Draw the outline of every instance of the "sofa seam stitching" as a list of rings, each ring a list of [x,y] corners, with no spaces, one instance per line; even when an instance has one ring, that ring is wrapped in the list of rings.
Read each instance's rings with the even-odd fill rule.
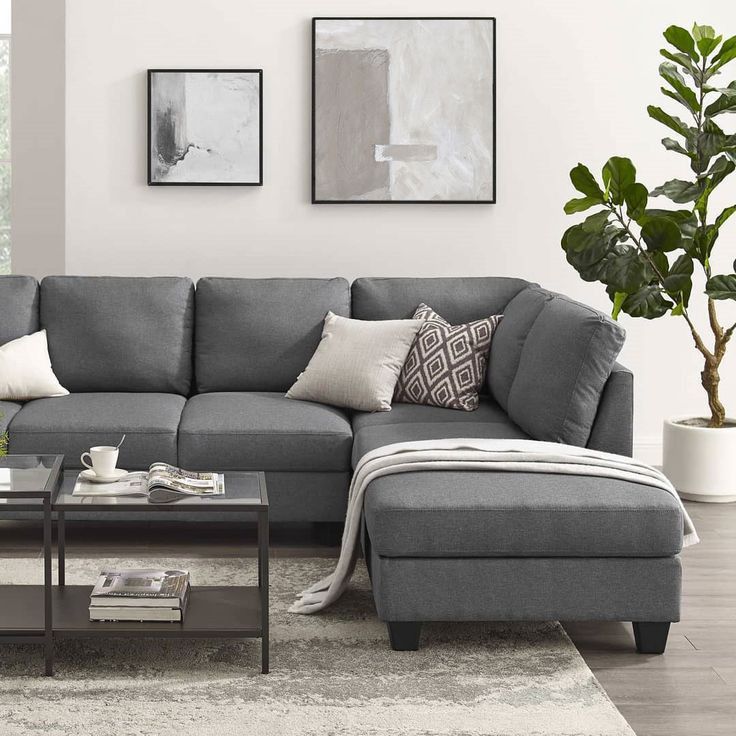
[[[125,432],[126,435],[170,435],[177,434],[177,430],[149,430],[105,429],[96,429],[92,428],[85,430],[64,430],[63,432],[51,430],[35,430],[13,429],[11,426],[8,431],[11,435],[18,434],[29,434],[44,435],[51,434],[56,435],[61,433],[69,435],[100,433]]]
[[[273,436],[320,436],[335,437],[352,438],[352,435],[342,433],[314,432],[263,431],[255,432],[204,432],[193,430],[179,430],[180,434],[203,436]]]
[[[532,513],[568,513],[572,514],[583,513],[610,513],[633,512],[640,514],[676,514],[680,516],[680,507],[658,509],[641,509],[641,507],[625,507],[618,509],[568,509],[546,508],[527,509],[518,507],[497,507],[491,508],[477,506],[479,507],[447,508],[416,508],[394,507],[383,507],[373,513],[398,512],[416,513],[420,512],[435,513],[448,513],[485,511],[492,513],[510,511],[527,514]]]

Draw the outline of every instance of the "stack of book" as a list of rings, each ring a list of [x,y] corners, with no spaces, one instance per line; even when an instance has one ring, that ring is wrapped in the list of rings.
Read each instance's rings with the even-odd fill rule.
[[[91,621],[104,621],[179,622],[183,620],[188,602],[190,590],[189,572],[179,570],[126,570],[102,572],[91,594],[89,612]]]

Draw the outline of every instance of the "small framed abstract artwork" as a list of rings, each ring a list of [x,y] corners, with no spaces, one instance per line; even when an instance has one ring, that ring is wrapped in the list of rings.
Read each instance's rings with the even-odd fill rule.
[[[148,74],[148,185],[263,185],[262,125],[262,69],[149,69]]]
[[[495,19],[490,17],[456,18],[319,18],[313,18],[312,160],[312,203],[492,203],[496,202],[495,149]]]

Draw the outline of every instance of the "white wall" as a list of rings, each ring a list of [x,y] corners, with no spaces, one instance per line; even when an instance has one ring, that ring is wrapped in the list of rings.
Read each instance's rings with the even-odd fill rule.
[[[14,272],[38,276],[64,270],[65,202],[64,158],[65,154],[65,113],[64,109],[65,71],[64,0],[17,0],[12,3],[11,121],[12,139],[12,268]]]
[[[665,131],[646,116],[645,106],[660,99],[657,70],[662,30],[671,23],[691,26],[695,6],[683,0],[621,0],[606,4],[579,0],[494,2],[469,0],[451,6],[438,0],[321,0],[317,4],[296,0],[67,0],[66,271],[81,274],[158,274],[258,276],[461,275],[518,275],[608,310],[608,303],[601,287],[582,283],[565,261],[558,241],[571,220],[562,213],[562,204],[573,195],[567,171],[580,160],[598,169],[610,155],[629,155],[638,165],[641,179],[652,187],[674,176],[688,176],[684,162],[658,145]],[[495,15],[498,19],[498,204],[488,206],[310,205],[310,15],[448,15]],[[146,186],[146,69],[150,67],[220,67],[264,68],[264,186],[260,188],[151,188]],[[622,360],[636,372],[636,435],[640,454],[655,461],[663,416],[703,411],[698,360],[683,322],[671,317],[653,323],[623,317],[629,336]],[[697,20],[736,35],[736,3],[721,0],[699,4]],[[719,264],[725,271],[736,255],[736,223],[722,238]],[[736,358],[723,370],[732,414],[736,412]],[[736,201],[736,186],[728,181],[729,203]]]

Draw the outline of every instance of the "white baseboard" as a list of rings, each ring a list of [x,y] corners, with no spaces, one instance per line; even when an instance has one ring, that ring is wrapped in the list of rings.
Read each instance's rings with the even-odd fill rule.
[[[653,437],[638,437],[634,439],[633,448],[633,454],[636,459],[651,465],[661,466],[662,462],[662,439],[660,435]]]

